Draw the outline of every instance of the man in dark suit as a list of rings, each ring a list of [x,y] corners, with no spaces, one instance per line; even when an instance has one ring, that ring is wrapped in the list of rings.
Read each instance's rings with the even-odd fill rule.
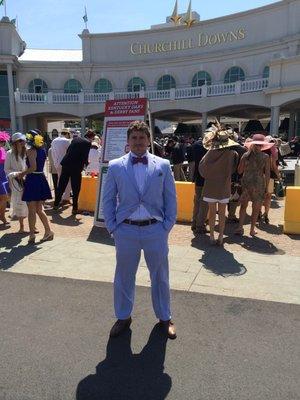
[[[79,137],[75,137],[68,148],[66,153],[61,162],[62,170],[60,178],[58,183],[57,194],[55,198],[54,206],[53,208],[57,210],[58,209],[64,192],[68,183],[69,179],[71,180],[71,185],[73,196],[73,205],[72,214],[75,215],[78,213],[78,199],[80,191],[81,185],[81,174],[84,166],[88,164],[88,157],[91,145],[92,137],[87,139]]]

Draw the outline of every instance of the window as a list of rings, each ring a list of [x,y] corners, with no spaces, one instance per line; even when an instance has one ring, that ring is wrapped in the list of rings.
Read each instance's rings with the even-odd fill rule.
[[[9,96],[8,81],[7,72],[5,71],[0,71],[0,119],[10,119],[10,115]],[[14,91],[16,87],[16,74],[14,70],[13,73],[13,81]]]
[[[192,82],[192,86],[195,87],[205,85],[211,85],[211,76],[205,71],[198,71],[194,76]]]
[[[144,80],[138,77],[134,77],[128,82],[128,86],[127,88],[128,92],[138,92],[146,89],[146,86]]]
[[[232,67],[226,72],[225,76],[224,83],[233,83],[237,81],[244,81],[245,79],[245,75],[243,70],[239,67]]]
[[[71,79],[67,81],[64,86],[64,92],[67,93],[79,93],[81,91],[82,87],[81,83],[77,80],[75,79]]]
[[[46,83],[46,82],[41,79],[33,79],[29,84],[28,89],[30,93],[47,93],[48,91],[48,87]]]
[[[94,86],[94,91],[97,93],[107,93],[112,92],[112,85],[110,81],[102,78],[102,79],[97,80]]]
[[[265,66],[263,72],[263,78],[269,78],[270,69],[269,66]]]
[[[174,78],[170,75],[164,75],[158,80],[157,89],[158,90],[168,90],[174,88],[176,88],[176,82]]]

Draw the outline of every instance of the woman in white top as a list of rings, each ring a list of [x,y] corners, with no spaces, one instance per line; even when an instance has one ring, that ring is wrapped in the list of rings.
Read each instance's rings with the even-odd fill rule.
[[[97,142],[92,142],[91,147],[89,152],[88,161],[89,163],[86,169],[86,173],[89,174],[97,174],[99,173],[100,163],[101,150],[101,146],[98,145]]]
[[[8,179],[11,191],[11,210],[12,208],[11,216],[18,218],[20,225],[19,232],[24,232],[24,220],[28,214],[28,210],[26,202],[22,201],[23,187],[22,182],[17,179],[18,174],[26,169],[26,150],[25,146],[26,142],[26,137],[20,132],[13,134],[11,139],[12,143],[12,149],[7,152],[6,161],[5,159],[4,169]]]

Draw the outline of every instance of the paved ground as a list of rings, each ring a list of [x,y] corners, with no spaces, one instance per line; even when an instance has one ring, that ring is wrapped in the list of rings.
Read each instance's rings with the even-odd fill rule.
[[[262,301],[249,300],[180,291],[172,291],[173,306],[178,328],[178,340],[166,342],[155,324],[147,288],[138,287],[132,330],[118,339],[108,340],[108,332],[112,323],[112,289],[111,284],[0,272],[0,326],[1,348],[0,379],[0,400],[161,400],[166,398],[172,400],[298,400],[300,391],[299,371],[300,367],[299,347],[300,333],[300,317],[299,306]]]
[[[115,250],[112,240],[103,229],[93,227],[93,217],[88,215],[71,216],[69,207],[61,213],[48,212],[55,232],[55,241],[31,246],[27,245],[27,236],[15,233],[18,225],[14,221],[9,229],[0,228],[0,355],[0,400],[145,400],[255,400],[300,400],[300,384],[299,378],[300,362],[299,340],[300,336],[300,236],[282,235],[283,202],[272,202],[271,225],[260,225],[258,237],[252,238],[246,233],[241,239],[233,235],[234,226],[228,225],[224,249],[209,246],[207,235],[194,238],[188,225],[176,225],[170,236],[170,261],[173,311],[179,335],[176,341],[166,343],[155,325],[149,292],[149,274],[142,259],[137,278],[137,297],[132,330],[118,340],[108,341],[108,332],[113,322],[112,287],[115,259]]]
[[[203,235],[195,239],[188,225],[176,225],[170,234],[170,269],[171,287],[178,290],[231,296],[300,304],[300,235],[282,235],[283,202],[272,202],[271,225],[260,224],[258,237],[253,238],[248,235],[240,238],[232,234],[235,225],[228,225],[224,249],[209,246],[208,235]],[[27,236],[14,233],[17,229],[17,224],[13,221],[12,228],[2,231],[0,263],[3,270],[13,272],[107,282],[112,282],[115,262],[115,250],[112,241],[104,229],[93,228],[93,217],[81,215],[76,217],[70,216],[70,208],[65,208],[62,213],[49,212],[55,234],[55,241],[27,247]],[[137,285],[150,286],[149,274],[143,259],[137,277]],[[249,224],[244,231],[249,232]]]

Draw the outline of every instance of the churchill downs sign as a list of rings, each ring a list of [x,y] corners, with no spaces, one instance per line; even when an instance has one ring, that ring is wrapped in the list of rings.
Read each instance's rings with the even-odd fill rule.
[[[226,32],[215,33],[211,34],[200,32],[197,37],[193,38],[182,39],[169,41],[162,41],[154,43],[136,42],[131,44],[130,49],[131,55],[141,55],[157,53],[165,53],[177,51],[187,50],[209,46],[220,45],[228,43],[245,39],[246,35],[246,32],[244,28],[238,28],[238,29]]]

